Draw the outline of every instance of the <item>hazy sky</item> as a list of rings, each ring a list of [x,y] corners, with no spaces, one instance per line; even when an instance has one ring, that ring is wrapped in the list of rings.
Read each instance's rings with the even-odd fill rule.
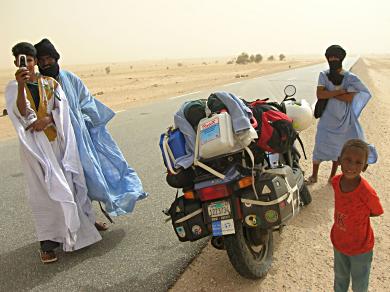
[[[308,0],[155,0],[65,0],[61,1],[51,0],[0,0],[0,53],[0,68],[12,67],[11,47],[19,41],[28,41],[35,43],[46,37],[52,41],[61,55],[62,63],[71,64],[124,61],[143,59],[199,57],[207,57],[236,55],[242,52],[268,54],[322,54],[327,46],[334,43],[341,44],[350,53],[390,53],[390,0],[330,0],[326,1]]]

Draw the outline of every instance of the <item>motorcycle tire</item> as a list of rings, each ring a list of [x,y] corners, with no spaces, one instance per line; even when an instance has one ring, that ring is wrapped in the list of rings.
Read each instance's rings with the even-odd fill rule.
[[[306,184],[303,184],[301,189],[299,193],[300,194],[300,198],[304,206],[309,205],[311,203],[312,199],[312,197],[308,188]]]
[[[248,241],[249,231],[248,233],[249,228],[245,228],[240,222],[235,223],[236,233],[233,235],[228,235],[224,237],[225,247],[230,261],[236,271],[242,276],[249,279],[257,279],[265,277],[272,264],[273,256],[273,236],[272,231],[267,231],[265,243],[261,245],[256,246]]]

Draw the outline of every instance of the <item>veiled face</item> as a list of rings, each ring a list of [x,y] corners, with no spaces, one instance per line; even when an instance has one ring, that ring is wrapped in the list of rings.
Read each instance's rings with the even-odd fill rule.
[[[328,59],[328,61],[341,61],[339,57],[333,56],[329,56]]]
[[[48,55],[44,55],[46,56],[40,56],[38,59],[38,64],[40,68],[45,69],[51,66],[56,63],[56,60],[52,57]]]

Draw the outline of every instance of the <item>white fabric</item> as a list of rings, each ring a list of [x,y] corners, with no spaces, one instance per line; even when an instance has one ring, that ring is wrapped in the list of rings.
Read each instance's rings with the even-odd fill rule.
[[[22,165],[25,173],[27,186],[26,191],[31,207],[36,229],[38,241],[50,240],[62,243],[65,251],[77,250],[101,240],[101,236],[94,226],[95,219],[90,201],[87,196],[87,190],[73,131],[70,121],[67,99],[59,85],[56,90],[56,94],[61,98],[60,102],[54,97],[48,101],[48,110],[50,109],[54,119],[57,131],[57,139],[50,143],[43,131],[37,132],[25,131],[25,125],[30,124],[32,119],[37,119],[32,114],[23,119],[16,105],[17,91],[17,81],[11,81],[8,85],[5,92],[8,114],[17,132],[20,143],[20,152]]]

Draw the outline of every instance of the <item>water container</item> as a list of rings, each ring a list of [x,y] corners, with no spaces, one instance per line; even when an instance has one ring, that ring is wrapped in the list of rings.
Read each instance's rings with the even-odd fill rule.
[[[168,167],[167,163],[167,159],[169,158],[171,164],[173,167],[175,163],[174,159],[175,160],[180,157],[186,155],[185,144],[185,140],[184,136],[179,129],[172,129],[174,130],[170,130],[166,133],[161,134],[160,139],[159,145],[161,150],[164,161],[165,166]],[[173,157],[166,157],[164,153],[164,141],[166,141],[172,154],[173,154]]]
[[[242,149],[250,143],[253,139],[257,138],[256,130],[250,131],[250,130],[240,133],[240,135],[235,135],[233,131],[231,117],[227,112],[223,112],[204,119],[199,122],[198,129],[199,157],[205,159],[238,151]]]

